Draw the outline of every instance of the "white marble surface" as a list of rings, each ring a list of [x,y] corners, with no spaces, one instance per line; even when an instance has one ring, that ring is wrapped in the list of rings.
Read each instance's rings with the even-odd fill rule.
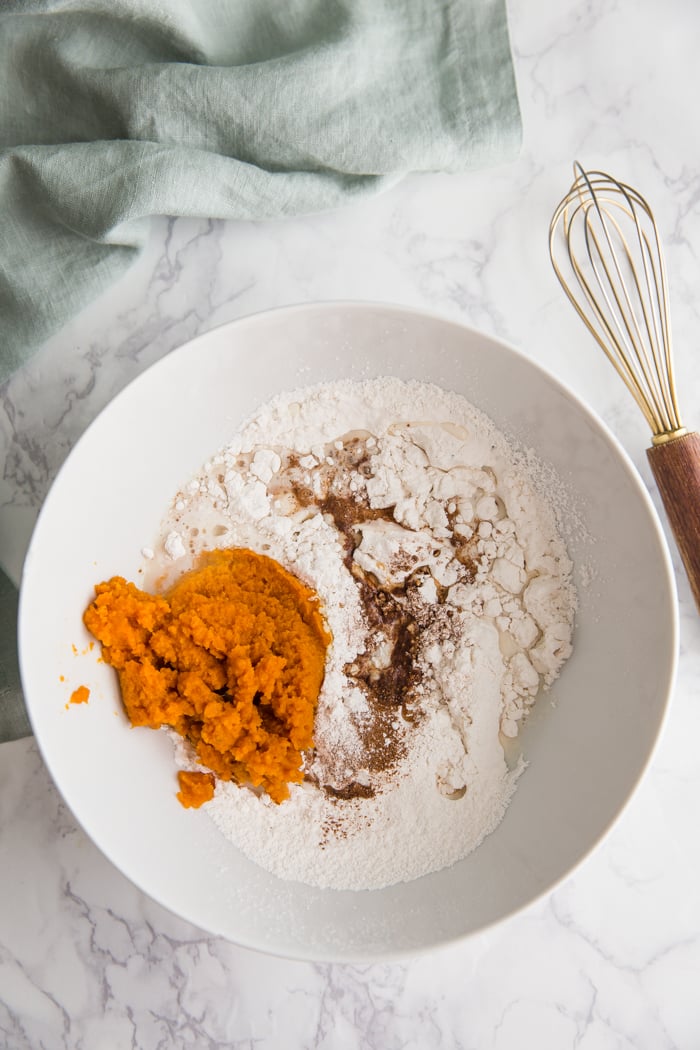
[[[677,687],[664,737],[639,791],[600,850],[549,897],[500,927],[455,947],[398,964],[365,966],[315,965],[267,958],[202,933],[163,911],[129,884],[86,839],[60,800],[31,741],[1,745],[0,762],[0,1046],[11,1048],[140,1048],[198,1047],[293,1048],[537,1048],[541,1050],[692,1050],[700,1045],[700,761],[700,621],[680,572],[681,654]],[[700,147],[695,100],[700,92],[700,9],[693,0],[589,1],[513,0],[511,26],[524,121],[524,149],[518,162],[483,173],[410,179],[386,195],[338,213],[277,223],[154,222],[148,250],[127,277],[51,340],[32,363],[0,390],[0,561],[17,576],[33,519],[57,469],[84,428],[115,393],[149,364],[199,332],[237,316],[285,303],[333,298],[369,298],[426,307],[506,338],[567,382],[606,420],[652,486],[644,452],[648,437],[641,415],[573,315],[550,271],[545,238],[551,212],[570,182],[571,160],[605,168],[639,187],[653,203],[665,241],[673,308],[678,381],[688,423],[700,427],[700,258]]]

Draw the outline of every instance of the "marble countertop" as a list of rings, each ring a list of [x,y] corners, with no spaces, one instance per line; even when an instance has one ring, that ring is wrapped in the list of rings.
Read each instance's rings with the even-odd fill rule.
[[[628,808],[598,851],[554,893],[506,923],[464,943],[401,963],[361,966],[298,963],[258,955],[200,931],[167,913],[128,883],[85,837],[62,802],[30,739],[0,746],[0,1045],[10,1048],[156,1049],[178,1047],[422,1048],[442,1047],[557,1050],[661,1050],[700,1047],[700,833],[697,815],[700,810],[700,622],[673,547],[681,610],[680,666],[670,717],[651,767]],[[17,579],[33,520],[56,472],[78,437],[103,406],[144,368],[198,333],[245,314],[288,303],[340,298],[392,301],[442,313],[512,342],[571,386],[597,411],[626,448],[659,505],[645,458],[648,434],[639,411],[568,306],[550,268],[545,235],[553,208],[570,184],[572,159],[610,171],[642,190],[654,207],[666,247],[675,337],[678,387],[689,425],[700,427],[700,296],[700,149],[695,100],[700,93],[700,10],[693,0],[576,3],[513,0],[511,30],[524,122],[524,147],[518,162],[469,175],[411,178],[382,196],[336,213],[266,224],[155,220],[147,250],[129,274],[52,339],[34,360],[2,388],[0,404],[0,560]]]

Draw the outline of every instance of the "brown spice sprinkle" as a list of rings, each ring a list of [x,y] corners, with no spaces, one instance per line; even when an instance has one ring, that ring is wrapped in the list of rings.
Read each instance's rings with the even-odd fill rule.
[[[206,552],[195,567],[161,596],[148,594],[119,576],[95,586],[96,597],[84,614],[84,623],[102,645],[103,659],[117,670],[125,710],[133,726],[172,727],[190,743],[198,760],[222,780],[230,780],[265,791],[275,803],[289,796],[289,784],[303,781],[302,752],[312,747],[315,709],[324,674],[326,648],[330,641],[315,594],[273,559],[242,548]],[[195,789],[181,785],[181,794],[187,799]]]
[[[313,508],[333,523],[343,541],[345,564],[356,580],[368,633],[365,651],[344,669],[349,684],[357,686],[369,704],[363,717],[354,725],[362,748],[356,763],[370,774],[384,774],[396,767],[406,753],[405,727],[421,720],[420,692],[427,672],[417,662],[420,640],[433,633],[446,638],[453,629],[451,609],[444,604],[445,588],[438,588],[439,604],[427,607],[417,598],[423,569],[417,569],[391,589],[357,567],[353,556],[362,536],[360,526],[370,521],[394,519],[395,506],[371,507],[364,482],[372,476],[370,442],[372,434],[356,430],[324,446],[323,455],[315,470],[318,484],[313,487],[297,453],[281,453],[282,467],[268,488],[275,496],[291,500],[292,509]],[[328,780],[316,785],[329,797],[336,800],[371,798],[375,793],[374,787],[348,778],[348,756],[321,736],[316,745],[316,754]],[[387,665],[377,668],[374,652],[386,642],[392,649]],[[414,565],[405,553],[400,568],[410,572]],[[456,556],[466,565],[459,550]]]

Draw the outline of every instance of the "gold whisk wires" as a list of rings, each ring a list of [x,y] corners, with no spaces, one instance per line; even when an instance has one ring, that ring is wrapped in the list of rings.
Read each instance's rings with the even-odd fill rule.
[[[682,426],[678,409],[672,356],[667,277],[657,228],[650,206],[636,190],[600,171],[587,172],[575,162],[573,185],[554,212],[549,231],[550,254],[556,275],[576,311],[619,374],[647,420],[652,432],[652,445],[646,453],[684,564],[697,605],[700,611],[700,434]]]
[[[636,190],[600,171],[586,172],[579,163],[574,164],[575,182],[552,216],[549,234],[549,248],[555,272],[571,303],[623,380],[648,422],[656,445],[685,434],[679,415],[673,369],[667,278],[657,227],[648,203]]]

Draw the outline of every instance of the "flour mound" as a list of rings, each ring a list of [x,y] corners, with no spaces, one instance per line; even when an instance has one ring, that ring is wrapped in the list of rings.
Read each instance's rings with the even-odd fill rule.
[[[477,847],[501,820],[525,763],[509,768],[503,751],[542,690],[550,687],[570,654],[575,604],[571,565],[551,506],[532,481],[532,456],[515,452],[490,420],[460,396],[426,384],[382,379],[326,384],[282,395],[263,406],[174,498],[158,547],[163,561],[176,570],[211,546],[246,546],[272,557],[318,592],[332,637],[316,716],[314,749],[305,755],[305,781],[280,805],[232,783],[220,783],[206,810],[224,835],[261,866],[281,877],[338,889],[370,889],[412,879],[456,862]]]

